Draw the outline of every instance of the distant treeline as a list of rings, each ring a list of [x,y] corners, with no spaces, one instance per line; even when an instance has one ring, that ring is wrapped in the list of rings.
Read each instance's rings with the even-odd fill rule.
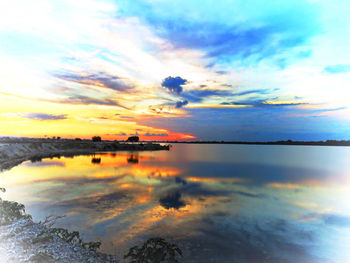
[[[168,143],[178,143],[197,144],[240,144],[261,145],[305,145],[326,146],[350,146],[350,140],[338,140],[316,141],[299,141],[285,140],[287,141],[282,141],[262,142],[258,142],[236,141],[165,141]]]

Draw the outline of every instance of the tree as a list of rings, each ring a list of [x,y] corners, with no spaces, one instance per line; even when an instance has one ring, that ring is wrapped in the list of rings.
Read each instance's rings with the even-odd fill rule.
[[[130,258],[130,263],[158,263],[165,262],[176,263],[180,263],[176,258],[178,255],[182,256],[182,252],[180,248],[174,244],[170,244],[161,238],[149,238],[140,248],[137,246],[130,248],[129,252],[124,257],[125,259]]]
[[[138,142],[139,141],[139,137],[137,136],[132,136],[128,138],[127,141],[128,142]]]
[[[92,136],[92,141],[95,142],[101,142],[101,137],[99,136],[94,136],[93,138]]]

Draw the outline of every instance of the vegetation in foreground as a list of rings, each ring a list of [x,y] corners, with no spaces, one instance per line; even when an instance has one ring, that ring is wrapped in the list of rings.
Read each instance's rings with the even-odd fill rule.
[[[182,257],[182,252],[180,248],[174,244],[170,244],[161,238],[150,238],[141,246],[133,246],[123,258],[129,263],[160,263],[164,262],[173,263],[179,263],[178,257]],[[43,242],[49,242],[53,240],[52,234],[57,236],[66,242],[75,246],[79,246],[92,252],[97,253],[97,250],[101,247],[101,242],[85,242],[82,240],[78,231],[69,232],[67,229],[61,228],[53,228],[52,226],[57,218],[48,216],[45,221],[38,223],[47,227],[40,234],[32,239],[32,243]],[[4,225],[8,225],[21,219],[32,220],[32,216],[26,213],[24,205],[16,202],[4,200],[0,196],[0,226]],[[46,253],[42,254],[39,250],[34,261],[35,262],[51,262],[50,258]],[[108,262],[118,262],[110,255],[99,253],[99,255],[104,257],[110,261]],[[0,192],[6,192],[5,188],[0,188]]]

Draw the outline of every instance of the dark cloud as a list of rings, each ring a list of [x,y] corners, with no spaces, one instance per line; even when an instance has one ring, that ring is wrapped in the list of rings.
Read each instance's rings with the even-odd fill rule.
[[[17,116],[28,119],[34,120],[38,120],[42,121],[47,120],[62,120],[67,119],[67,115],[65,114],[57,115],[41,113],[21,113],[17,115]]]
[[[173,208],[178,209],[186,206],[186,204],[182,199],[181,201],[181,196],[180,192],[176,191],[176,192],[169,193],[159,199],[160,205],[167,209]]]
[[[180,108],[188,104],[188,101],[186,100],[182,101],[177,101],[175,105],[175,108]]]
[[[93,74],[81,75],[69,73],[60,75],[59,74],[55,75],[57,77],[64,80],[81,84],[107,88],[117,91],[122,91],[124,92],[133,89],[134,87],[133,85],[124,79],[120,78],[116,76],[111,76],[104,73]]]
[[[337,64],[339,65],[334,65],[326,66],[324,69],[325,72],[333,74],[342,73],[350,72],[350,64]]]
[[[186,84],[187,82],[187,80],[182,78],[178,76],[177,77],[173,77],[169,76],[163,80],[161,85],[166,88],[170,91],[176,93],[176,94],[180,94],[183,90],[182,85]]]

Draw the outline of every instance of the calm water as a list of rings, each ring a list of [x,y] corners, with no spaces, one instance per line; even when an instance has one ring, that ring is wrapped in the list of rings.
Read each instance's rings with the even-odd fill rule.
[[[122,256],[127,249],[154,236],[160,236],[178,244],[185,252],[184,262],[327,262],[350,262],[350,148],[340,147],[222,145],[175,145],[170,152],[125,152],[47,159],[34,163],[28,162],[0,174],[0,185],[8,189],[3,198],[23,202],[36,221],[50,214],[67,216],[58,225],[73,230],[79,230],[86,240],[102,240],[102,250]]]

